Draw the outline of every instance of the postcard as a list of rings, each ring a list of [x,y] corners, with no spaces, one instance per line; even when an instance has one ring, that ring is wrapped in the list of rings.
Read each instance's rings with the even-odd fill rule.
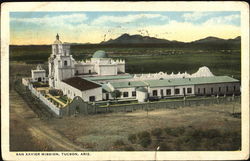
[[[24,2],[2,3],[1,8],[1,98],[1,128],[2,139],[1,143],[3,160],[247,160],[249,156],[249,5],[244,1],[218,2],[153,2]]]

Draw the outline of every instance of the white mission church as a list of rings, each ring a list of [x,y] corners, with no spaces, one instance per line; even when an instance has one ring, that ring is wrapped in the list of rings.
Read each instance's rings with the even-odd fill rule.
[[[130,74],[125,71],[125,60],[115,60],[111,58],[103,51],[96,51],[90,60],[80,61],[75,60],[70,53],[70,45],[61,42],[57,33],[56,39],[52,45],[52,53],[48,59],[49,69],[48,77],[45,71],[39,67],[35,70],[32,70],[32,82],[37,82],[39,81],[44,82],[48,81],[50,88],[61,90],[63,94],[72,99],[77,96],[81,97],[84,101],[89,102],[108,100],[113,98],[111,93],[116,90],[122,92],[118,99],[136,99],[140,102],[143,102],[153,97],[162,98],[193,95],[225,95],[240,94],[240,82],[232,77],[226,76],[214,76],[207,67],[201,67],[196,73],[190,74],[186,73],[170,74],[162,72],[150,74]]]

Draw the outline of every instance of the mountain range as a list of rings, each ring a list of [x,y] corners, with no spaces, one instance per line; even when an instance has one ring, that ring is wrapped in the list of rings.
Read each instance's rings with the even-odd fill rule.
[[[122,34],[122,35],[115,39],[111,39],[107,41],[102,42],[99,44],[153,44],[151,45],[156,44],[201,44],[214,43],[218,44],[225,43],[236,43],[236,44],[240,43],[241,37],[239,36],[233,39],[223,39],[215,37],[212,37],[212,36],[201,39],[194,41],[186,43],[178,41],[172,41],[165,39],[161,39],[153,37],[147,36],[137,35],[139,34],[134,35],[130,35],[126,33],[124,34]]]

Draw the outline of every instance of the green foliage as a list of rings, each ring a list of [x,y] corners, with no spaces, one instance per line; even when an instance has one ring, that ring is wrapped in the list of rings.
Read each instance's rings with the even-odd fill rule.
[[[114,146],[124,146],[126,144],[122,141],[124,140],[119,140],[121,139],[117,140],[114,142]]]
[[[136,134],[129,134],[128,139],[131,143],[135,143],[137,139],[137,138]]]
[[[160,128],[156,128],[152,130],[151,133],[153,136],[160,137],[162,134],[162,129]]]
[[[126,146],[122,149],[125,151],[134,151],[135,149],[131,146]]]
[[[151,139],[150,133],[146,131],[144,131],[137,134],[139,140],[139,144],[143,147],[145,148],[149,145],[150,145],[152,140]]]
[[[149,146],[151,143],[151,138],[149,137],[145,137],[141,139],[140,138],[139,143],[140,145],[145,148]]]
[[[146,137],[150,137],[150,133],[146,131],[144,131],[137,134],[137,135],[139,139],[145,138]]]
[[[50,88],[49,93],[53,96],[62,96],[63,94],[61,90],[51,89]],[[62,97],[62,99],[63,99],[63,98]]]
[[[163,151],[167,151],[172,149],[165,143],[160,143],[160,146],[159,144],[160,149],[158,150]]]
[[[184,131],[184,128],[172,128],[166,127],[164,130],[166,134],[177,137],[177,136],[181,135]]]
[[[115,91],[111,92],[111,96],[114,98],[117,98],[121,96],[121,92],[118,90],[113,90]]]

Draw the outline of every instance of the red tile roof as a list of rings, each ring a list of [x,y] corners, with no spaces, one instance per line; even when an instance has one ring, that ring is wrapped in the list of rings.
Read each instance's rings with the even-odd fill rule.
[[[101,85],[95,83],[81,78],[79,77],[71,77],[73,78],[69,78],[62,81],[69,85],[82,91],[83,91],[96,88],[101,87]]]

